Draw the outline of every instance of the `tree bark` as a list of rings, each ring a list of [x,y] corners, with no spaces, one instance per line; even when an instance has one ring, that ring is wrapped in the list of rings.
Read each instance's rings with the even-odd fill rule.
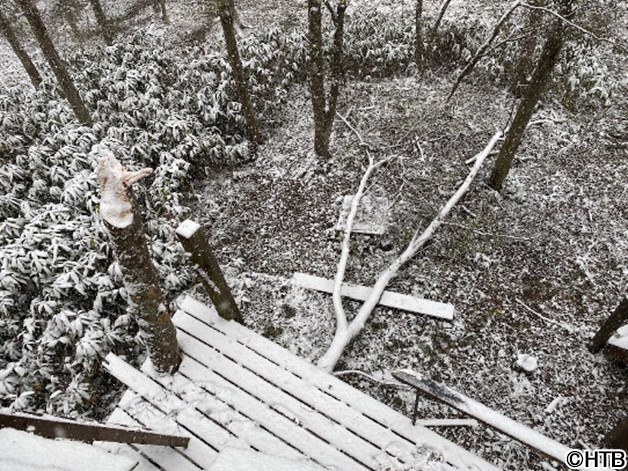
[[[226,319],[242,323],[242,318],[240,312],[218,263],[210,247],[206,233],[195,221],[185,220],[176,230],[177,237],[185,249],[191,256],[192,262],[196,265],[200,279],[219,315]]]
[[[315,129],[314,146],[316,154],[323,158],[330,158],[329,142],[334,122],[340,88],[344,74],[343,61],[344,35],[344,26],[346,7],[346,0],[339,0],[333,18],[335,25],[333,44],[333,50],[330,68],[330,87],[329,96],[327,96],[325,82],[325,61],[323,45],[322,22],[322,0],[308,0],[308,34],[310,45],[310,64],[309,71]]]
[[[42,83],[42,79],[38,71],[29,56],[20,43],[9,23],[0,10],[0,31],[5,38],[6,38],[15,54],[17,56],[25,70],[29,76],[32,83],[36,89]]]
[[[149,357],[158,371],[168,373],[176,371],[181,361],[181,355],[177,341],[175,328],[171,320],[171,315],[164,303],[157,272],[150,257],[146,241],[143,222],[130,186],[143,177],[151,173],[150,169],[145,169],[138,172],[128,172],[116,159],[111,152],[103,150],[97,171],[97,175],[101,191],[101,199],[100,208],[103,221],[112,243],[113,249],[121,269],[125,286],[129,296],[129,308],[145,334]]]
[[[219,16],[225,40],[228,58],[232,71],[236,87],[236,92],[246,121],[247,135],[250,141],[255,144],[260,143],[261,139],[254,106],[251,99],[247,82],[247,78],[243,68],[237,45],[236,34],[234,26],[234,12],[235,8],[233,0],[218,0]]]
[[[89,0],[95,15],[98,24],[106,44],[110,46],[113,42],[113,38],[114,34],[110,24],[103,10],[100,0]]]
[[[440,9],[439,14],[431,31],[430,36],[430,44],[433,44],[437,34],[440,25],[447,9],[451,1],[452,0],[444,0],[444,1]]]
[[[424,65],[424,54],[423,31],[423,0],[416,0],[415,19],[415,62],[417,73],[422,72]]]
[[[56,49],[44,24],[39,11],[32,0],[16,0],[30,25],[32,30],[41,49],[55,75],[66,98],[69,102],[77,118],[82,124],[92,126],[92,120],[90,115],[63,62]]]
[[[520,97],[524,88],[528,81],[528,76],[533,68],[534,55],[539,39],[537,34],[530,34],[524,38],[521,44],[521,53],[517,61],[515,66],[511,84],[511,92],[517,96]],[[543,13],[537,10],[529,9],[526,16],[524,31],[538,30],[543,18]],[[530,4],[536,6],[544,6],[545,0],[531,0]]]
[[[154,13],[160,15],[162,20],[164,24],[170,24],[170,20],[167,13],[166,2],[166,0],[154,0],[153,7]]]
[[[490,179],[490,186],[500,192],[504,182],[509,172],[523,137],[524,133],[536,106],[543,94],[550,80],[552,72],[559,58],[564,42],[564,25],[559,21],[555,21],[547,39],[544,44],[542,52],[524,96],[518,107],[515,117],[507,133],[499,154]]]
[[[592,340],[589,346],[589,351],[592,353],[598,353],[604,346],[613,334],[622,324],[628,320],[628,297],[625,297],[620,303],[613,313],[601,327]]]

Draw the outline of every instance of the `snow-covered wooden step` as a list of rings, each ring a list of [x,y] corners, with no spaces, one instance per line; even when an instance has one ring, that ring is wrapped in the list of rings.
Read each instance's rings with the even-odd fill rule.
[[[380,299],[379,304],[385,306],[410,312],[427,315],[438,318],[449,320],[453,319],[455,310],[453,305],[448,303],[443,303],[396,293],[385,290]],[[335,281],[303,273],[295,273],[293,277],[294,283],[301,287],[333,294],[334,282]],[[370,287],[343,283],[341,291],[342,296],[348,297],[356,300],[365,301],[373,289]]]
[[[57,471],[81,471],[92,468],[98,462],[98,469],[105,471],[130,471],[136,467],[138,460],[130,457],[109,453],[97,447],[76,441],[43,438],[30,433],[3,427],[0,431],[0,470],[20,470],[53,469]]]
[[[228,447],[223,450],[208,471],[250,471],[253,462],[256,471],[325,471],[325,469],[308,461],[290,459],[243,449]]]
[[[361,429],[365,430],[375,426],[381,434],[392,434],[398,439],[410,445],[413,450],[424,448],[431,449],[443,456],[445,461],[460,470],[496,470],[496,467],[422,426],[413,426],[410,419],[402,415],[371,397],[359,391],[307,361],[298,357],[280,346],[237,323],[226,321],[218,316],[213,308],[207,306],[187,296],[180,305],[180,310],[206,325],[205,330],[196,330],[194,335],[202,339],[209,328],[221,333],[231,344],[235,343],[245,347],[261,357],[288,371],[293,375],[302,380],[303,388],[302,397],[309,398],[315,389],[325,394],[334,405],[333,409],[340,411],[350,407],[361,417]],[[338,414],[332,418],[340,423],[346,419]],[[255,373],[264,376],[263,368],[257,368]],[[382,450],[381,458],[390,455],[386,450]],[[345,422],[346,427],[354,426]],[[180,313],[175,324],[179,323]]]
[[[295,469],[322,468],[340,470],[413,469],[417,461],[436,460],[434,470],[496,470],[493,466],[422,426],[413,426],[409,419],[304,360],[239,324],[221,319],[213,309],[186,297],[174,318],[183,358],[179,371],[173,375],[157,374],[147,361],[140,372],[112,354],[104,362],[110,372],[129,387],[109,423],[140,426],[158,431],[190,436],[188,449],[143,446],[121,447],[120,453],[132,457],[129,447],[137,453],[140,462],[165,470],[225,469],[237,469],[236,464],[248,469],[259,469],[260,463],[274,461],[274,469],[292,462],[300,463]]]

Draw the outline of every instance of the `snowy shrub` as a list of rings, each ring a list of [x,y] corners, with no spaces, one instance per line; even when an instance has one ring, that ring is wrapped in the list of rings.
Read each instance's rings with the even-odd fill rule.
[[[127,298],[121,275],[99,217],[99,196],[95,175],[95,144],[107,144],[128,168],[151,167],[156,169],[145,190],[136,194],[144,210],[150,250],[159,272],[166,296],[171,299],[193,280],[171,228],[189,211],[183,203],[188,182],[211,165],[235,164],[249,153],[244,137],[244,121],[234,94],[234,86],[227,59],[215,50],[190,49],[182,56],[138,35],[125,42],[68,59],[77,72],[74,77],[96,123],[91,129],[77,125],[70,109],[54,92],[54,81],[48,76],[38,92],[15,88],[0,97],[0,277],[0,405],[67,415],[89,413],[96,395],[90,386],[98,382],[100,360],[111,349],[138,357],[143,348],[136,323],[126,311]],[[301,36],[282,37],[275,31],[261,38],[242,41],[240,48],[245,65],[251,76],[254,100],[262,115],[272,114],[287,96],[287,90],[304,68],[304,44]]]

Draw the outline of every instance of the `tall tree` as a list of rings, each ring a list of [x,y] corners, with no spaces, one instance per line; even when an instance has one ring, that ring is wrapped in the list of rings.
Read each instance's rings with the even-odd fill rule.
[[[439,13],[430,33],[430,44],[433,44],[437,34],[438,30],[446,11],[448,7],[452,0],[444,0],[439,11]]]
[[[424,57],[423,28],[423,0],[416,0],[415,17],[415,63],[417,72],[423,71],[424,61]]]
[[[566,25],[563,19],[554,19],[553,23],[546,39],[539,59],[533,73],[529,84],[519,105],[514,119],[507,133],[490,178],[490,186],[500,192],[504,182],[509,172],[526,129],[536,106],[550,81],[552,72],[558,60],[565,41],[566,31]],[[560,14],[565,18],[572,17],[574,0],[558,0],[557,2],[560,6]]]
[[[534,9],[526,9],[526,14],[524,22],[524,31],[526,35],[522,40],[520,44],[521,53],[517,59],[514,69],[511,81],[511,90],[515,95],[520,96],[528,80],[529,75],[533,69],[535,51],[539,42],[539,34],[536,33],[541,27],[544,15],[541,11]],[[529,0],[531,5],[540,7],[544,5],[545,0]]]
[[[310,88],[311,92],[315,127],[314,147],[317,155],[324,158],[330,158],[329,142],[336,112],[338,97],[343,76],[343,54],[345,14],[347,6],[347,0],[338,0],[335,10],[328,1],[326,3],[335,27],[333,42],[333,49],[330,67],[330,80],[329,93],[326,92],[325,79],[325,55],[323,45],[322,22],[322,0],[308,0],[308,26],[310,49]]]
[[[28,54],[22,46],[11,27],[10,23],[0,8],[0,31],[5,38],[6,38],[15,54],[17,56],[25,70],[29,76],[34,87],[37,88],[41,83],[42,79],[37,69]]]
[[[246,121],[247,135],[250,141],[255,144],[261,142],[261,137],[258,126],[255,109],[251,99],[247,82],[247,77],[242,64],[237,44],[235,28],[234,29],[235,7],[233,0],[217,0],[218,12],[225,40],[228,58],[232,71],[236,87],[236,92]]]
[[[54,73],[65,96],[69,102],[78,120],[85,125],[92,125],[92,120],[90,114],[83,101],[54,45],[42,19],[39,11],[32,0],[16,0],[29,23],[39,45],[45,57]]]
[[[89,0],[95,15],[98,24],[106,44],[110,46],[113,42],[114,33],[110,23],[107,18],[103,10],[100,0]]]

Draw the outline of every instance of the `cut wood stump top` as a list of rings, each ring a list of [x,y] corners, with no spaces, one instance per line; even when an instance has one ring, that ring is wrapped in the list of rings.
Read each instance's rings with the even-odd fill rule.
[[[420,425],[412,426],[411,420],[276,344],[237,323],[220,318],[213,309],[188,297],[182,303],[174,319],[183,356],[181,367],[175,375],[160,376],[147,361],[139,372],[117,356],[110,354],[105,361],[106,369],[129,387],[108,423],[146,427],[156,432],[190,436],[188,448],[178,448],[102,443],[103,447],[131,457],[140,462],[140,470],[176,470],[223,469],[231,464],[238,470],[249,460],[250,469],[263,462],[276,468],[354,470],[395,468],[417,462],[424,462],[427,456],[436,461],[437,470],[496,470],[494,466]]]

